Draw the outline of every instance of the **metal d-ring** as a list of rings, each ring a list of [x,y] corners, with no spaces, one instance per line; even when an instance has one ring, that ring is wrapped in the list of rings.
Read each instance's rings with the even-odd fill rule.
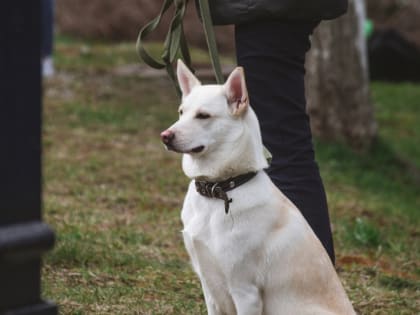
[[[219,185],[218,187],[218,183],[214,183],[211,188],[211,197],[215,198],[219,198],[214,194],[216,193],[216,189],[219,189],[217,188],[221,189]]]
[[[225,211],[226,215],[229,211],[229,205],[232,201],[231,197],[230,199],[229,199],[226,193],[218,184],[219,183],[216,183],[212,186],[211,191],[211,196],[214,198],[222,199],[224,201]]]

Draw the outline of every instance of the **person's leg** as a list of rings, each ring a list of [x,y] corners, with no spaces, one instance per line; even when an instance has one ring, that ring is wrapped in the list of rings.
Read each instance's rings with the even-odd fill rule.
[[[264,145],[269,149],[273,156],[273,161],[267,172],[277,186],[300,210],[326,249],[333,263],[335,259],[329,218],[325,192],[314,155],[309,119],[306,113],[306,106],[304,86],[304,70],[305,55],[310,47],[309,36],[318,23],[299,23],[272,21],[260,21],[236,26],[235,31],[237,57],[238,65],[244,67],[251,105],[259,118]]]

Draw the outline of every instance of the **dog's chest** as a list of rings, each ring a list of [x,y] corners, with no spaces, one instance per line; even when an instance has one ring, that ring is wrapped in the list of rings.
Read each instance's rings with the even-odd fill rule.
[[[211,270],[210,274],[220,273],[228,277],[233,270],[244,263],[246,257],[255,253],[256,248],[260,247],[268,229],[266,225],[271,223],[267,220],[260,220],[259,213],[261,209],[254,205],[258,198],[252,197],[247,188],[240,187],[228,193],[233,200],[226,215],[223,200],[208,198],[197,194],[194,187],[190,186],[182,212],[182,219],[184,226],[183,235],[186,248],[190,255],[195,270],[199,273],[204,270]]]
[[[230,247],[232,242],[232,237],[228,234],[229,229],[228,224],[232,218],[224,213],[223,202],[220,200],[216,200],[205,198],[209,200],[204,200],[205,197],[194,197],[189,202],[185,204],[182,215],[184,226],[183,232],[185,244],[194,264],[198,264],[201,260],[201,265],[215,263],[221,268],[225,259],[220,259],[226,251],[230,251]]]

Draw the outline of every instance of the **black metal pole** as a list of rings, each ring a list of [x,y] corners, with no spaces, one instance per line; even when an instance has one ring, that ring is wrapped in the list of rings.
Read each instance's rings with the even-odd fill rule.
[[[57,308],[54,304],[41,300],[40,278],[41,255],[54,245],[54,233],[41,219],[41,88],[40,62],[41,58],[40,39],[41,33],[40,1],[28,0],[14,0],[12,1],[2,1],[0,5],[0,315],[50,315],[57,314]]]

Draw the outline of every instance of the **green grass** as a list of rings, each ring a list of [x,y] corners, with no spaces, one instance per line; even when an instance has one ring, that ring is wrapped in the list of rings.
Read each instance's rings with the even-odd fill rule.
[[[55,61],[60,65],[60,69],[70,71],[76,71],[80,73],[93,72],[99,73],[108,71],[112,67],[122,66],[131,64],[136,65],[142,62],[137,54],[135,42],[126,42],[116,43],[101,41],[96,41],[80,39],[59,35],[56,39],[56,53],[54,57]],[[200,49],[193,49],[191,55],[194,64],[208,63],[210,60],[208,52]],[[146,42],[145,49],[150,55],[159,60],[163,50],[162,43]],[[232,57],[221,56],[221,63],[232,63]]]
[[[116,67],[137,62],[133,44],[86,43],[69,38],[58,37],[56,62],[59,74],[45,85],[44,124],[44,198],[45,220],[57,231],[57,242],[54,250],[46,256],[43,274],[43,296],[60,304],[61,314],[206,314],[199,282],[190,267],[180,234],[181,227],[179,213],[188,181],[181,171],[179,156],[165,151],[159,141],[159,132],[176,120],[178,101],[167,79],[146,80],[134,75],[118,75],[113,71]],[[317,156],[329,199],[337,256],[339,275],[357,310],[362,314],[415,314],[419,312],[419,218],[420,198],[419,177],[420,155],[418,150],[420,117],[420,85],[375,83],[371,86],[379,124],[379,137],[369,152],[356,153],[339,144],[316,142]],[[81,48],[84,44],[89,47],[88,54]]]
[[[420,114],[420,92],[419,85],[411,84],[401,84],[395,85],[380,83],[373,84],[373,96],[377,103],[377,114],[380,126],[380,136],[389,141],[389,146],[398,157],[417,167],[417,179],[420,180],[419,167],[420,169],[420,146],[416,144],[415,140],[420,138],[419,118]]]

